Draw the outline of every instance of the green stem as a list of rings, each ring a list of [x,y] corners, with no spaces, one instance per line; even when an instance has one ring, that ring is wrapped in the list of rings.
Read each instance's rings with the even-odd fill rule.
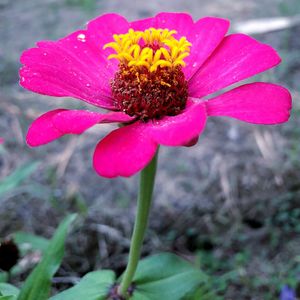
[[[119,288],[119,292],[123,297],[128,298],[128,290],[135,274],[140,257],[145,233],[147,226],[152,197],[154,185],[156,170],[158,152],[156,154],[150,163],[141,171],[140,180],[140,186],[137,207],[137,211],[133,233],[131,241],[131,245],[129,255],[128,263],[123,277]]]

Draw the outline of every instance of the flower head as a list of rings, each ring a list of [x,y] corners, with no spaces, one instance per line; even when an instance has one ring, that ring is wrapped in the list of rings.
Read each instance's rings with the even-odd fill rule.
[[[106,177],[131,176],[146,166],[155,154],[158,145],[175,146],[189,146],[194,145],[204,128],[208,116],[228,116],[247,122],[259,124],[275,124],[287,121],[291,107],[291,95],[285,88],[274,84],[259,82],[243,85],[215,97],[208,96],[235,83],[271,68],[280,63],[280,58],[273,48],[242,34],[227,34],[229,22],[224,19],[209,17],[194,22],[188,14],[180,13],[161,13],[152,18],[130,22],[118,14],[106,14],[89,22],[86,30],[77,31],[62,39],[52,42],[38,42],[37,47],[25,51],[21,58],[20,82],[22,86],[37,93],[60,97],[67,96],[78,98],[88,103],[112,111],[106,114],[91,111],[58,109],[46,113],[33,122],[28,132],[27,141],[30,146],[38,146],[52,141],[66,134],[80,134],[89,128],[100,123],[122,123],[121,127],[114,130],[99,142],[94,153],[94,166],[98,174]]]
[[[108,59],[114,58],[119,61],[119,70],[117,71],[111,84],[112,94],[116,107],[127,114],[141,120],[160,119],[165,116],[170,116],[179,114],[185,107],[188,99],[188,85],[181,67],[185,65],[184,58],[188,56],[191,45],[184,36],[177,40],[173,35],[177,32],[174,30],[150,28],[144,31],[135,31],[131,28],[127,34],[114,35],[115,42],[107,43],[104,48],[111,48],[117,53],[109,55]]]

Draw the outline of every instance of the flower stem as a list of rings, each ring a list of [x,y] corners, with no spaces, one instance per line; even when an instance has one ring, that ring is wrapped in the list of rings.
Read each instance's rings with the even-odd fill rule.
[[[157,152],[151,162],[141,171],[140,180],[140,186],[137,207],[137,211],[133,233],[131,241],[131,245],[129,255],[128,263],[123,277],[119,289],[119,294],[127,299],[129,295],[128,294],[128,290],[135,274],[140,257],[143,242],[145,233],[147,226],[152,197],[154,185],[156,171],[157,161],[158,152]]]

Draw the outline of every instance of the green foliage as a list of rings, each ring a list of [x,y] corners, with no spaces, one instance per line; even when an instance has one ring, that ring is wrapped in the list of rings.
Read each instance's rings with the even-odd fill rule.
[[[115,279],[115,275],[113,271],[107,270],[102,271],[97,271],[89,273],[85,276],[82,279],[77,285],[55,296],[50,298],[50,300],[83,300],[81,299],[88,300],[103,300],[107,299],[107,295],[110,287],[112,287],[114,283]]]
[[[196,265],[206,274],[207,278],[206,282],[199,287],[196,292],[187,296],[184,300],[212,300],[210,299],[219,300],[223,300],[227,289],[229,285],[240,281],[243,273],[244,275],[244,265],[248,262],[249,258],[249,254],[246,252],[240,252],[235,255],[228,260],[224,259],[218,258],[211,252],[207,251],[200,251],[198,254],[198,259]]]
[[[234,254],[225,255],[219,256],[216,252],[204,251],[199,252],[199,256],[197,265],[207,274],[208,279],[204,285],[201,285],[194,295],[190,295],[183,300],[220,300],[229,299],[230,296],[236,293],[243,299],[247,297],[251,293],[255,298],[260,295],[263,297],[257,299],[272,300],[277,298],[281,287],[285,284],[295,288],[299,282],[300,266],[300,259],[296,256],[290,256],[288,261],[284,261],[278,266],[267,260],[263,261],[264,253],[260,253],[259,263],[258,270],[254,270],[253,262],[257,257],[257,252],[252,253],[248,250],[242,250]],[[293,246],[292,240],[290,245],[286,245],[290,250],[294,247],[297,247],[297,243]],[[233,292],[228,297],[228,287],[231,287]]]
[[[74,208],[79,214],[84,216],[87,215],[88,211],[88,208],[86,203],[83,197],[78,193],[74,195],[73,196],[70,200],[70,202],[74,203]]]
[[[96,4],[96,0],[65,0],[66,5],[72,6],[76,6],[81,8],[89,12],[93,11],[95,8]]]
[[[31,299],[38,300],[44,300],[48,299],[50,291],[51,283],[52,278],[58,269],[61,263],[62,259],[64,255],[64,246],[67,233],[70,226],[75,219],[77,215],[70,215],[63,221],[57,230],[54,236],[50,242],[47,250],[44,254],[43,258],[27,279],[21,290],[18,300],[27,300]]]
[[[47,249],[49,245],[49,240],[45,239],[45,238],[28,233],[19,231],[13,234],[12,235],[14,241],[17,245],[20,251],[22,257],[28,254],[29,252],[34,251],[39,251],[43,254]],[[23,268],[19,265],[15,265],[12,269],[10,273],[11,276],[15,276],[23,272]],[[8,274],[5,272],[0,272],[0,282],[6,282],[8,279]]]
[[[14,286],[10,284],[4,283],[0,283],[0,296],[13,297],[14,299],[19,293],[19,289]],[[1,300],[3,297],[2,298],[0,297]]]
[[[282,233],[283,231],[285,234],[296,233],[300,233],[300,210],[299,206],[298,201],[300,194],[298,190],[299,186],[295,186],[295,191],[290,191],[286,193],[279,195],[277,198],[273,199],[273,203],[274,213],[268,216],[265,221],[266,225],[273,229],[278,227]]]
[[[46,251],[49,245],[49,240],[45,239],[45,238],[28,233],[19,231],[13,234],[13,239],[14,241],[18,246],[22,253],[26,253],[29,250],[40,250],[42,253]]]
[[[7,281],[8,277],[7,273],[5,272],[0,272],[0,283],[5,283]]]
[[[281,14],[287,16],[294,15],[300,12],[300,4],[299,0],[295,0],[289,1],[282,0],[278,5],[278,8]]]
[[[204,283],[207,281],[207,277],[203,272],[196,268],[186,261],[173,254],[163,253],[142,260],[139,265],[134,279],[134,283],[136,287],[132,297],[133,300],[158,300],[162,299],[167,300],[179,300],[192,291],[194,291],[199,285]]]
[[[47,196],[46,200],[50,203],[53,208],[59,211],[74,211],[83,216],[87,215],[88,208],[84,198],[78,191],[75,191],[70,194],[64,195],[64,201],[61,201],[61,196],[58,192],[57,187],[59,184],[60,179],[57,175],[57,168],[52,166],[47,168],[46,175],[47,184],[49,185],[49,189],[46,194]]]
[[[0,296],[0,300],[15,300],[16,299],[15,296]]]
[[[39,163],[37,162],[32,162],[27,164],[26,164],[18,168],[10,175],[5,178],[0,183],[0,196],[12,190],[17,187],[27,178],[35,171]]]
[[[145,259],[140,262],[134,279],[133,294],[129,299],[136,300],[179,300],[189,293],[196,290],[198,286],[205,283],[207,279],[206,275],[186,261],[173,254],[164,253],[152,256]],[[88,274],[75,286],[49,299],[52,300],[104,300],[115,299],[109,297],[109,292],[116,282],[114,273],[111,271],[102,271],[92,272]]]
[[[184,298],[184,300],[200,300],[198,299],[205,300],[223,300],[223,297],[217,295],[216,293],[217,292],[211,289],[211,291],[209,287],[210,286],[205,286],[198,288],[195,293],[191,294]]]

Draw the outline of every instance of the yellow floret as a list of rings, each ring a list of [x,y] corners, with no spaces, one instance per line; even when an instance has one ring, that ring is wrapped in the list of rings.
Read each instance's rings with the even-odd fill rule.
[[[144,31],[135,31],[131,29],[125,34],[113,35],[114,42],[107,43],[103,48],[112,48],[116,53],[108,55],[108,59],[118,59],[120,63],[130,66],[128,67],[135,66],[137,67],[142,66],[148,68],[150,72],[156,71],[158,67],[163,68],[170,68],[178,66],[185,66],[184,59],[189,55],[191,43],[185,37],[181,37],[180,40],[176,39],[173,35],[177,33],[175,30],[161,29],[150,28]]]

